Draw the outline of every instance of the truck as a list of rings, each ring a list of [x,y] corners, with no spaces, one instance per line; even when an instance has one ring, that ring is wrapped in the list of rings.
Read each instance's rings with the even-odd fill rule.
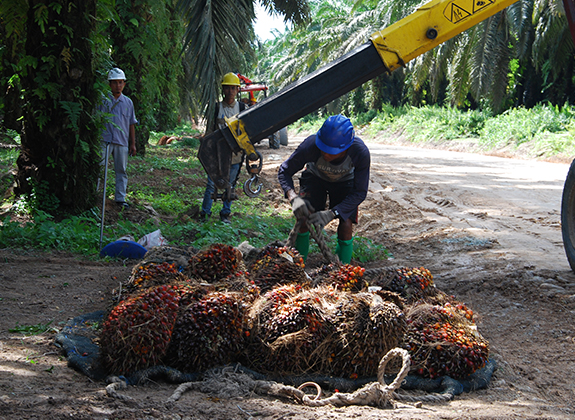
[[[397,22],[371,35],[369,41],[332,62],[297,81],[226,121],[227,126],[204,137],[198,150],[198,157],[204,169],[218,188],[230,192],[229,171],[232,152],[246,151],[246,169],[251,176],[244,186],[244,190],[248,196],[255,196],[262,189],[257,177],[262,165],[262,155],[253,147],[258,142],[355,88],[385,72],[390,73],[417,57],[513,4],[518,0],[432,0]],[[571,165],[564,186],[561,207],[561,228],[565,251],[571,268],[575,271],[575,160]],[[575,0],[563,0],[569,28],[575,44]]]
[[[254,82],[247,77],[239,73],[236,73],[240,81],[240,90],[239,94],[240,100],[250,107],[258,103],[254,92],[263,92],[264,98],[267,98],[268,87],[265,82]],[[281,145],[286,146],[288,145],[288,138],[287,127],[283,127],[268,137],[269,147],[273,149],[278,149]],[[243,97],[242,93],[247,93],[247,95]]]

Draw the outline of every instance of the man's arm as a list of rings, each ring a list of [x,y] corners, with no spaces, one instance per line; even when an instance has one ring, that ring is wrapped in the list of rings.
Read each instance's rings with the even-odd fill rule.
[[[129,145],[129,154],[130,156],[134,156],[136,155],[135,134],[135,125],[131,124],[129,128],[129,137],[128,141]]]
[[[293,196],[289,195],[293,194],[297,195],[294,190],[293,176],[304,167],[307,162],[315,161],[319,156],[319,150],[315,145],[315,134],[305,139],[297,148],[288,159],[281,164],[278,173],[278,180],[286,198],[292,202]]]

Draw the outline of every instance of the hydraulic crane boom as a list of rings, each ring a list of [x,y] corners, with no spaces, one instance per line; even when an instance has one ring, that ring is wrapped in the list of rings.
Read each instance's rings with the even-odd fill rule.
[[[398,22],[372,35],[369,41],[356,49],[290,85],[256,105],[247,109],[228,121],[226,127],[203,138],[197,154],[205,170],[218,189],[227,189],[229,185],[229,170],[232,152],[246,151],[249,162],[259,159],[253,144],[366,82],[385,72],[391,72],[415,58],[502,10],[518,0],[433,0]],[[563,0],[570,3],[574,0]]]

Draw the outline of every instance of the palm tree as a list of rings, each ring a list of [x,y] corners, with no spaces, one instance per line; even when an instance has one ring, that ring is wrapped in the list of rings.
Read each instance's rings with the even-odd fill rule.
[[[495,113],[500,112],[510,105],[522,105],[533,106],[536,102],[547,100],[555,103],[572,102],[573,46],[561,0],[521,0],[444,44],[420,57],[410,65],[412,86],[417,87],[421,81],[429,79],[436,93],[442,77],[446,77],[449,84],[448,90],[451,106],[462,106],[469,93],[478,103],[482,98]],[[514,60],[519,64],[516,86],[509,86],[510,63]]]
[[[98,125],[93,115],[94,105],[99,97],[99,91],[94,86],[95,77],[92,62],[92,44],[91,40],[96,10],[96,0],[53,1],[49,4],[39,0],[30,0],[25,25],[26,30],[24,54],[27,58],[19,73],[24,96],[23,121],[24,128],[21,137],[21,150],[18,159],[17,192],[26,194],[33,199],[36,210],[74,212],[85,210],[93,203],[95,184],[99,171],[100,146]]]
[[[472,100],[498,112],[512,105],[534,105],[537,101],[547,100],[558,103],[575,101],[572,76],[574,71],[573,43],[570,37],[561,0],[521,0],[504,10],[412,61],[406,68],[406,94],[410,103],[418,105],[422,100],[422,91],[426,91],[428,103],[442,103],[445,95],[452,106],[465,107]],[[340,2],[333,4],[326,1],[314,4],[314,19],[306,25],[298,27],[283,35],[282,42],[274,41],[268,49],[275,61],[268,66],[279,85],[290,83],[324,65],[367,40],[372,33],[398,20],[411,12],[418,4],[408,1],[400,3],[389,0],[379,1],[359,0],[355,3]],[[382,89],[374,83],[389,83],[389,79],[381,76],[381,80],[371,81],[373,93]],[[510,79],[512,61],[516,69]],[[510,80],[514,80],[516,84],[510,85]]]
[[[268,78],[272,77],[276,86],[283,87],[312,72],[370,40],[370,35],[410,13],[416,2],[412,0],[401,2],[388,0],[384,1],[346,1],[335,3],[325,0],[312,4],[314,18],[266,45],[265,53],[268,57],[266,64]],[[403,71],[398,71],[393,76],[383,75],[369,82],[367,87],[361,90],[362,94],[351,102],[364,101],[370,96],[370,105],[379,109],[387,96],[396,105],[401,104],[401,94],[397,95],[397,85],[403,84]],[[340,111],[341,102],[345,102],[345,98],[329,106],[328,112]]]
[[[534,2],[533,9],[534,35],[533,43],[531,47],[533,62],[536,70],[541,74],[543,81],[542,90],[546,93],[546,97],[555,104],[567,100],[572,103],[575,101],[573,82],[574,64],[573,43],[563,5],[562,0],[540,0]]]
[[[256,41],[253,27],[255,16],[253,0],[179,0],[179,7],[187,24],[184,43],[186,48],[185,55],[189,64],[187,76],[191,82],[191,88],[196,92],[195,96],[200,109],[207,118],[210,125],[220,90],[218,82],[225,73],[232,71],[243,71],[248,68],[248,62],[254,59],[253,50]],[[283,15],[285,20],[297,24],[307,20],[309,10],[307,0],[261,0],[261,4],[268,12],[279,15]]]
[[[18,78],[14,77],[14,71],[13,67],[10,63],[18,63],[23,57],[23,52],[25,41],[26,21],[26,17],[28,9],[28,2],[23,0],[17,0],[13,1],[4,1],[0,3],[0,91],[4,94],[0,96],[0,104],[3,111],[3,126],[20,132],[21,126],[20,118],[22,114],[22,109],[21,90],[19,87]]]

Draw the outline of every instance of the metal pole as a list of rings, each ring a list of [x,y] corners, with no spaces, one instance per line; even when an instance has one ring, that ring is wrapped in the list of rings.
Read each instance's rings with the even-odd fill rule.
[[[104,173],[103,190],[102,213],[101,217],[100,236],[100,241],[99,246],[100,252],[102,249],[102,242],[103,236],[104,220],[105,212],[106,196],[107,176],[108,168],[109,150],[110,142],[106,142],[105,156],[104,165],[105,169]]]

